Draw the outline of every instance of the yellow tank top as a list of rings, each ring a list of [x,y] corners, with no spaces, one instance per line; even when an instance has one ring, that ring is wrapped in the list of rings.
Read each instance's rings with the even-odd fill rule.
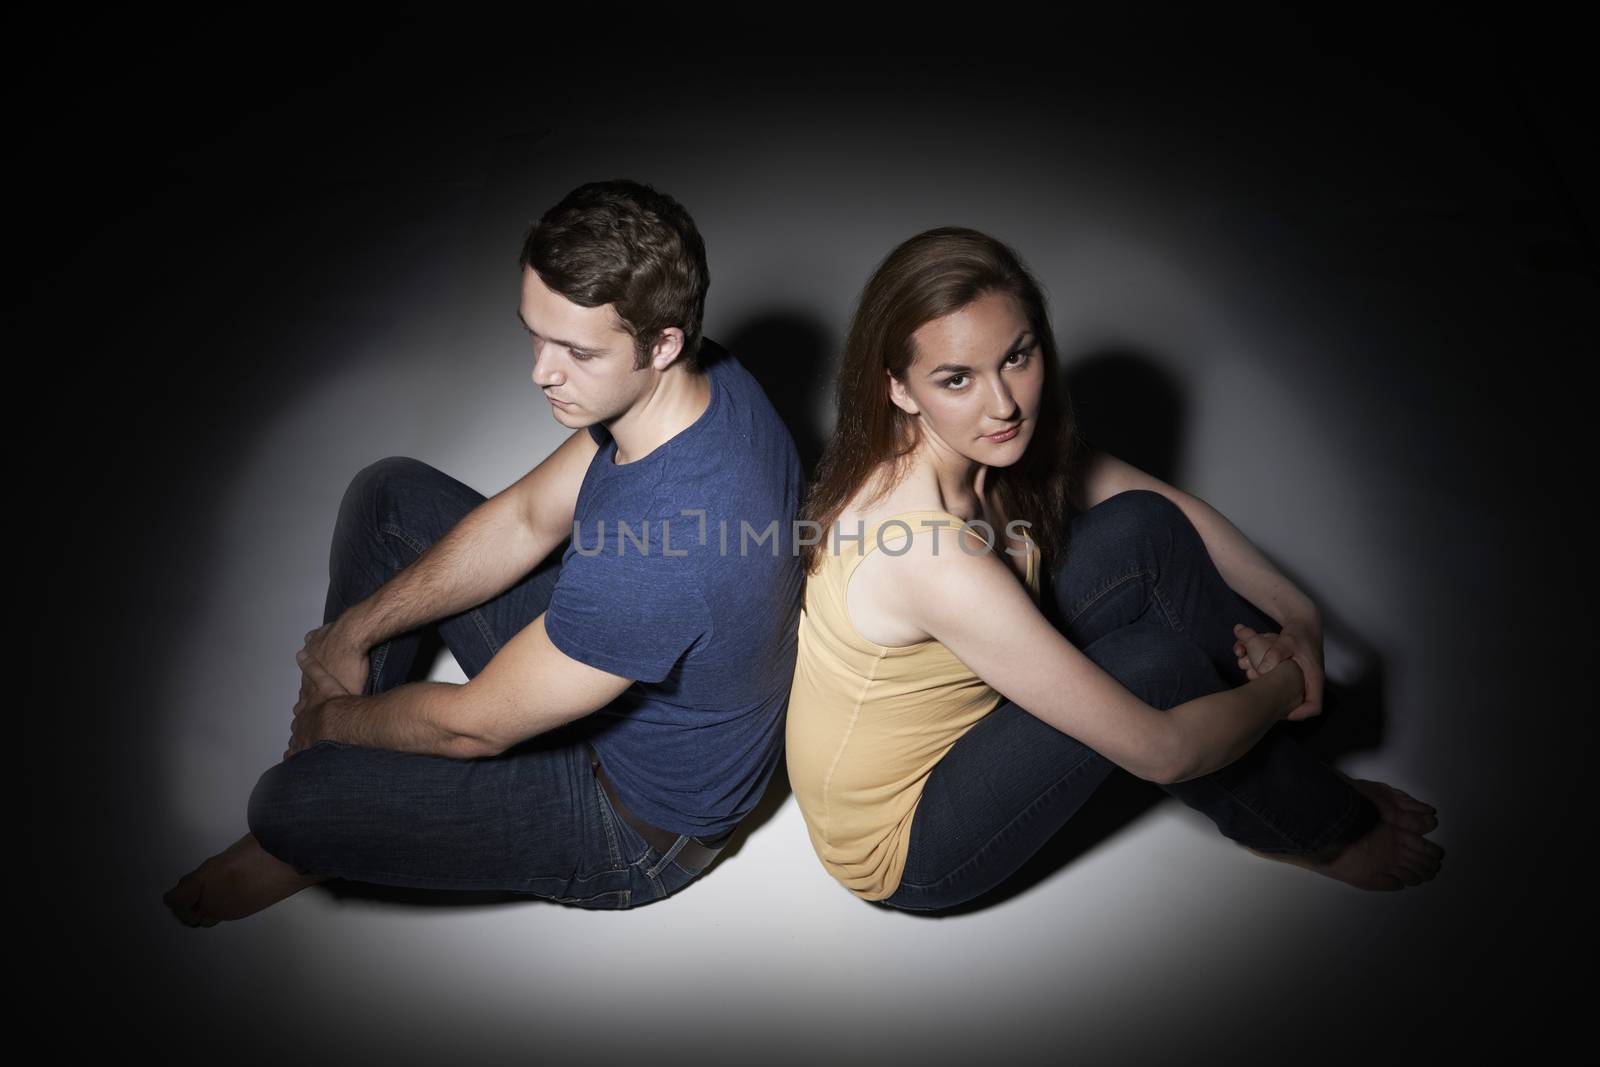
[[[877,529],[898,520],[911,529],[891,525],[882,533],[883,547],[891,550],[917,534],[937,537],[937,551],[962,551],[957,541],[963,519],[944,511],[912,511],[865,526],[863,541],[843,540],[836,553],[825,544],[820,569],[808,577],[799,627],[797,662],[786,719],[786,755],[789,778],[816,853],[831,876],[867,901],[887,898],[898,888],[908,853],[913,816],[928,774],[962,735],[1002,701],[1000,694],[975,675],[946,647],[931,639],[901,647],[884,647],[863,639],[848,619],[845,595],[850,576],[864,557],[879,546]],[[1036,600],[1039,593],[1039,548],[1029,539],[1026,586]],[[937,528],[923,524],[929,518],[950,523]]]

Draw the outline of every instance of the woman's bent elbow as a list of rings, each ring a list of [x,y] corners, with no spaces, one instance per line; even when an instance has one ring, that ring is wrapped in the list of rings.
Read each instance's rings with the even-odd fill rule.
[[[1153,783],[1165,786],[1179,783],[1196,776],[1193,772],[1192,761],[1182,738],[1175,729],[1167,729],[1160,732],[1152,754],[1151,766],[1147,774],[1140,776]]]

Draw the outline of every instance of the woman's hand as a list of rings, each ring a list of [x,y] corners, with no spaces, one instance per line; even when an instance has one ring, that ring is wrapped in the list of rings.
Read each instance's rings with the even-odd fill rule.
[[[1320,617],[1316,615],[1287,617],[1281,626],[1280,642],[1287,642],[1304,675],[1304,696],[1302,704],[1292,710],[1288,718],[1293,722],[1321,714],[1323,708],[1324,672],[1323,662],[1324,650]]]
[[[1303,699],[1284,717],[1290,721],[1300,721],[1320,713],[1320,699],[1314,704],[1309,701],[1312,671],[1307,662],[1309,657],[1302,645],[1302,641],[1289,632],[1262,634],[1243,624],[1236,624],[1234,630],[1236,638],[1234,649],[1240,656],[1239,665],[1251,680],[1269,673],[1279,664],[1293,658],[1301,668],[1304,687]],[[1320,663],[1316,670],[1320,680]]]
[[[1283,659],[1294,658],[1300,666],[1304,677],[1304,695],[1302,701],[1287,717],[1292,721],[1300,721],[1322,713],[1325,674],[1323,664],[1323,641],[1320,618],[1314,613],[1307,615],[1293,615],[1286,620],[1260,665],[1244,654],[1238,640],[1234,647],[1241,669],[1245,670],[1248,678],[1267,673]],[[1234,634],[1240,635],[1237,626]]]
[[[1234,648],[1240,669],[1244,670],[1248,679],[1253,680],[1260,675],[1267,673],[1284,657],[1280,655],[1268,661],[1268,654],[1276,644],[1279,633],[1259,633],[1244,624],[1236,624],[1234,628],[1235,639]]]

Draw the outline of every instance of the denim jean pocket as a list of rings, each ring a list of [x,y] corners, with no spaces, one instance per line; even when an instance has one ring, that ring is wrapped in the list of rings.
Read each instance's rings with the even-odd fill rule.
[[[617,856],[620,867],[629,871],[633,881],[631,902],[620,906],[637,906],[673,895],[704,872],[684,865],[679,860],[682,849],[695,839],[685,835],[678,835],[666,853],[650,843],[626,820],[620,816],[596,775],[595,785],[601,821],[608,835],[613,854]]]

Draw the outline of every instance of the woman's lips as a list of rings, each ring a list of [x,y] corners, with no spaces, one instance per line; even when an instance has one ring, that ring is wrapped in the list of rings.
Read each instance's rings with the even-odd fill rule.
[[[547,395],[546,398],[554,405],[563,408],[570,406],[569,402],[562,401]]]
[[[984,439],[996,443],[1002,443],[1014,437],[1020,430],[1020,423],[1008,429],[996,434],[988,435],[984,435]]]

